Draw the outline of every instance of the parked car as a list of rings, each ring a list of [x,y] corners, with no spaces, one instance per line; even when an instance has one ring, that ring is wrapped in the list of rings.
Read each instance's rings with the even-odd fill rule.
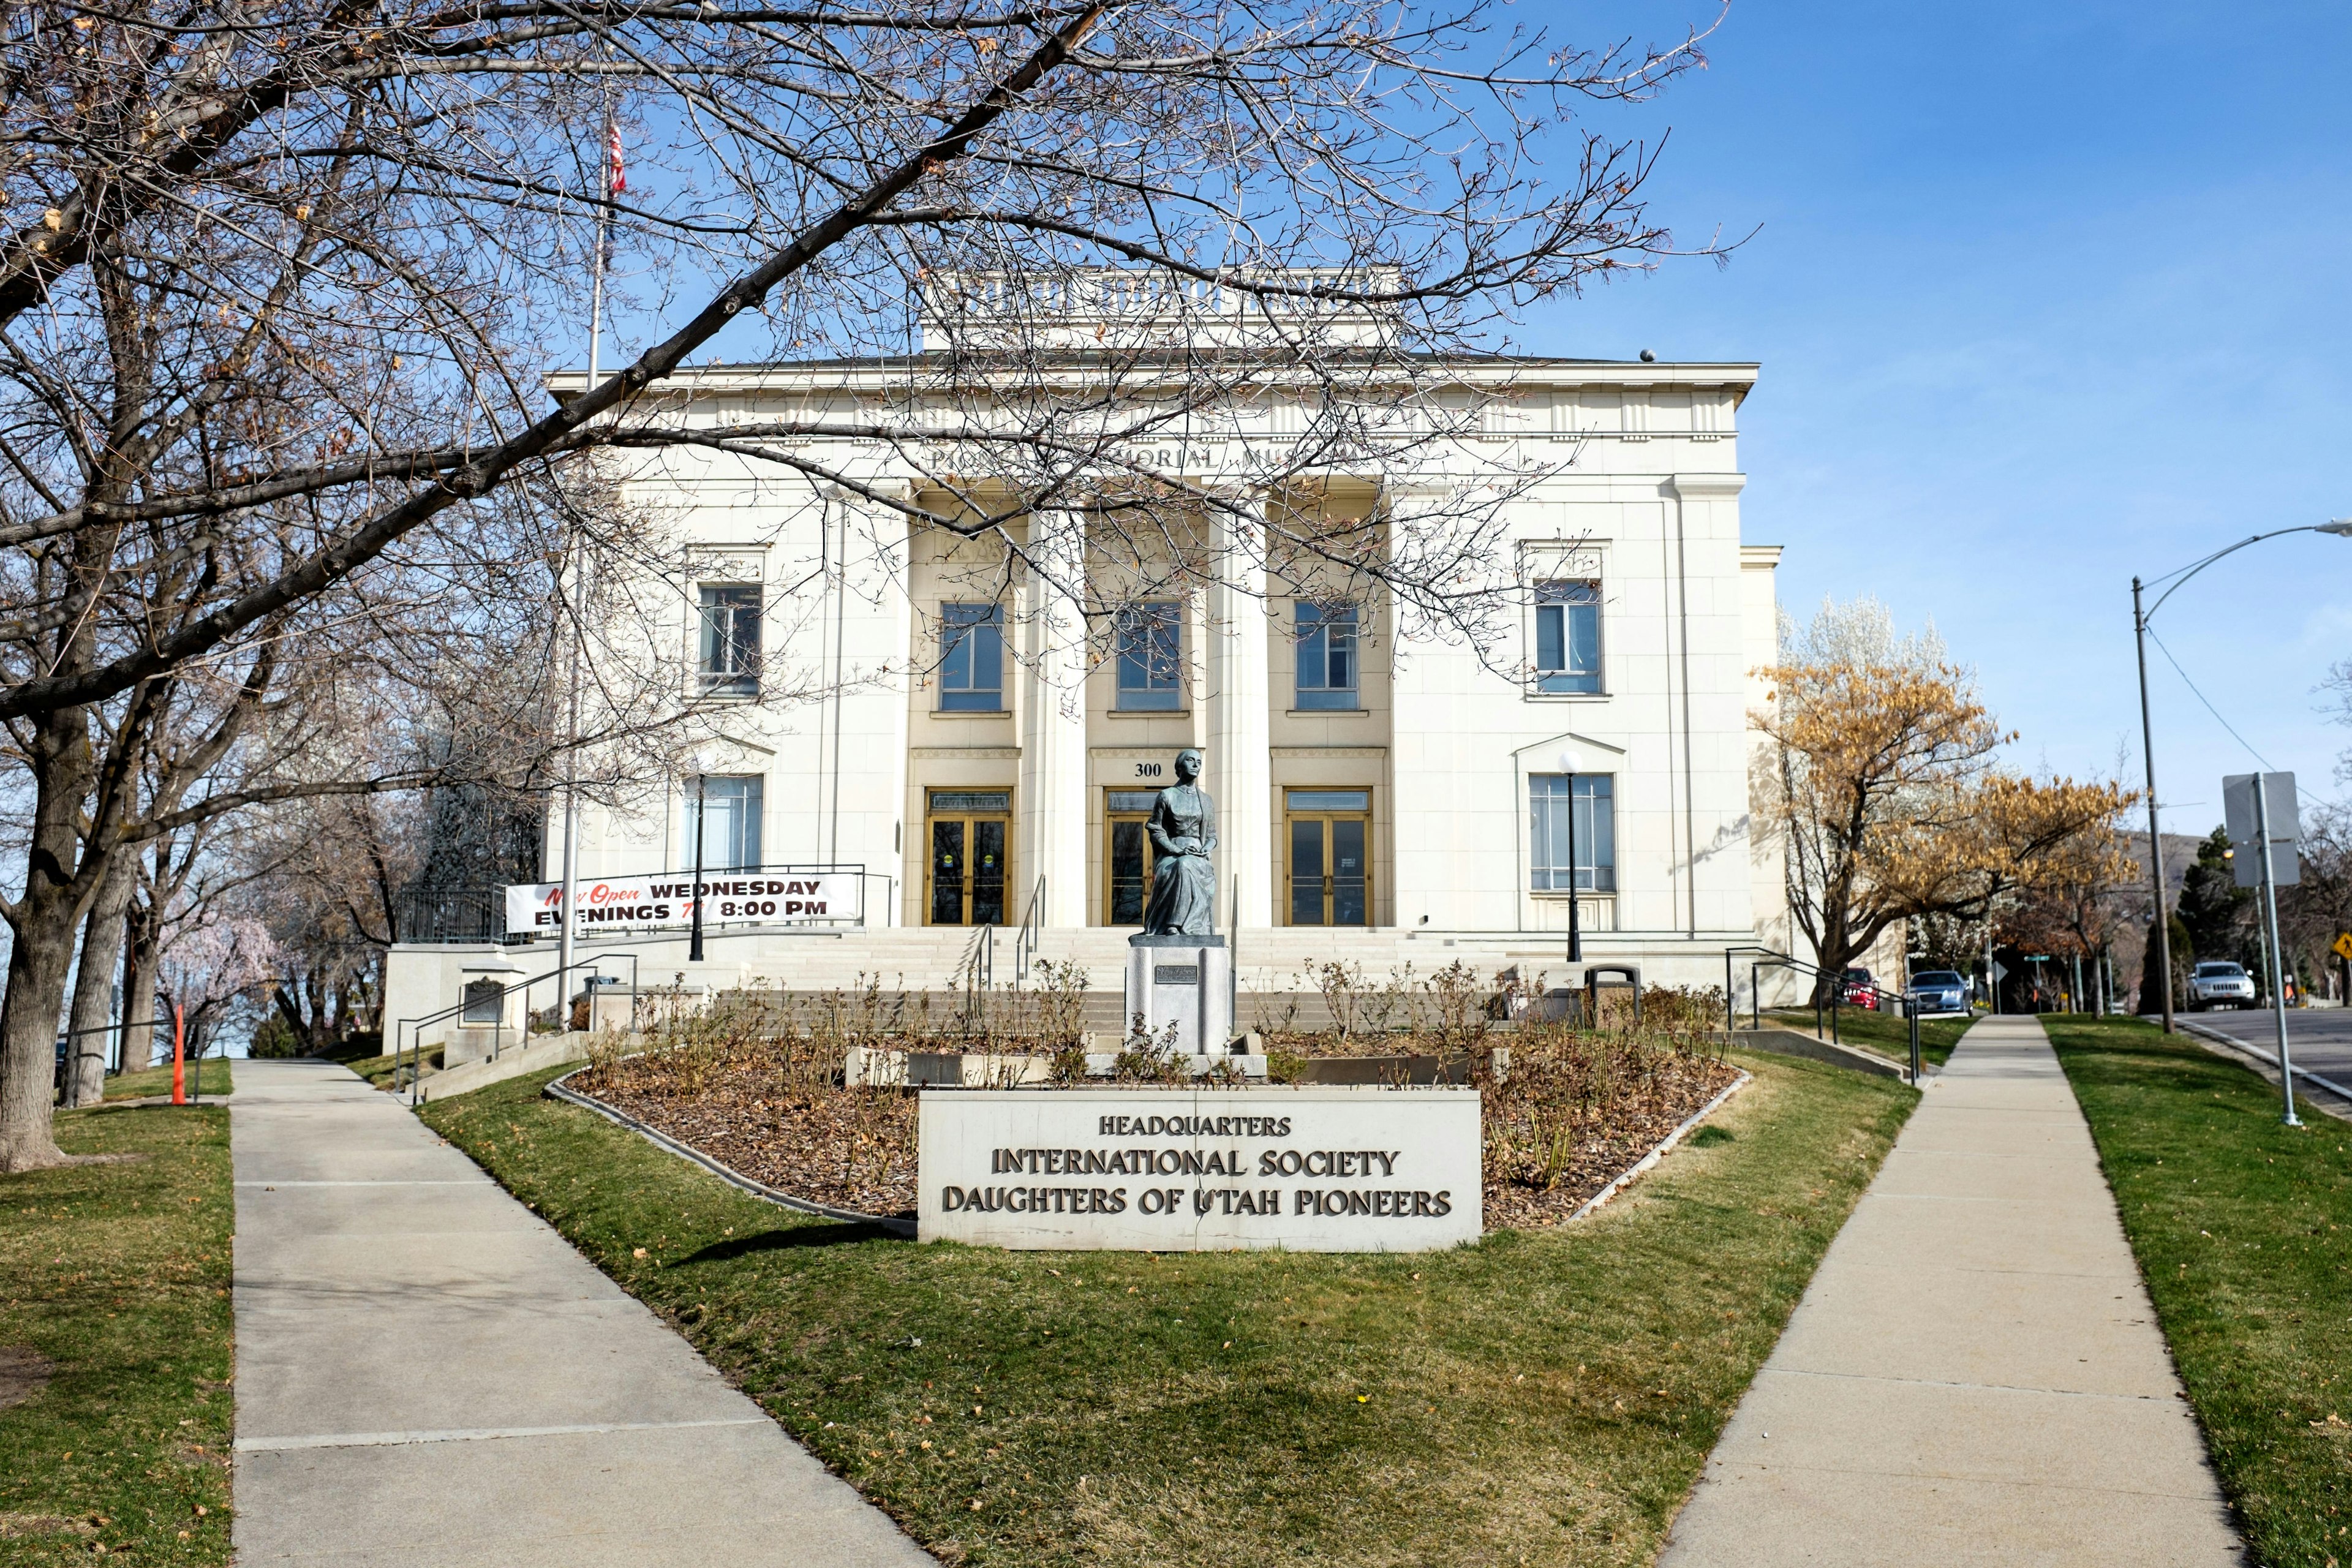
[[[1912,976],[1910,994],[1921,1016],[1943,1014],[1967,1014],[1970,1009],[1969,983],[1958,972],[1947,971],[1917,971]]]
[[[2231,962],[2210,961],[2198,963],[2188,983],[2188,999],[2190,1011],[2200,1011],[2218,1006],[2249,1008],[2255,1005],[2256,989],[2241,964]]]
[[[1843,1000],[1845,1005],[1876,1011],[1881,1002],[1871,972],[1864,967],[1848,967],[1843,973]]]

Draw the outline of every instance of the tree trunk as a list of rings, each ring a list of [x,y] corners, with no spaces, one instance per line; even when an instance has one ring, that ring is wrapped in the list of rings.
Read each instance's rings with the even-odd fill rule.
[[[68,1020],[69,1038],[65,1102],[69,1108],[97,1104],[102,1100],[107,1051],[111,1041],[106,1027],[112,1015],[113,992],[123,948],[125,913],[134,887],[135,868],[131,853],[119,848],[110,858],[86,922]]]
[[[124,1067],[148,1067],[154,1061],[157,1038],[154,1020],[157,1013],[156,995],[160,979],[160,950],[157,925],[152,909],[134,903],[126,921],[127,956],[124,1008],[126,1022],[124,1053]]]
[[[44,716],[27,750],[36,793],[24,895],[15,907],[5,1000],[0,1003],[0,1173],[66,1163],[54,1141],[52,1115],[56,1090],[56,1049],[78,926],[92,885],[76,875],[80,847],[78,818],[89,779],[88,742],[81,710],[70,710]]]

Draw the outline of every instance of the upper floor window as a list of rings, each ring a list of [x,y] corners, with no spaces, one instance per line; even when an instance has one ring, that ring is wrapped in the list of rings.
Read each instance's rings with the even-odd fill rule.
[[[1613,779],[1609,774],[1531,774],[1529,783],[1531,805],[1531,889],[1536,891],[1615,891],[1613,802]]]
[[[1296,705],[1301,710],[1356,710],[1359,706],[1359,678],[1356,643],[1358,607],[1350,604],[1328,605],[1301,600],[1296,605]]]
[[[949,604],[942,606],[940,631],[940,709],[950,711],[1001,711],[1003,708],[1003,608],[993,604]]]
[[[700,589],[697,674],[698,689],[704,694],[737,697],[756,697],[761,651],[761,591],[758,585],[703,584]]]
[[[1147,602],[1128,606],[1119,613],[1116,625],[1117,707],[1122,710],[1178,710],[1181,706],[1181,605],[1175,602]]]
[[[1595,694],[1602,691],[1601,646],[1601,592],[1597,581],[1547,581],[1536,584],[1536,689],[1545,693]]]

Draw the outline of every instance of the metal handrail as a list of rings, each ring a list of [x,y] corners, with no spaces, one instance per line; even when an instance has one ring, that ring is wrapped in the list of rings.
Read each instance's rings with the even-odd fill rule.
[[[976,1007],[979,996],[992,989],[993,925],[984,925],[976,928],[962,966],[969,1011]]]
[[[1030,901],[1016,940],[1013,984],[1016,990],[1021,988],[1036,956],[1043,931],[1043,903],[1046,884],[1045,875],[1040,873],[1036,879]]]
[[[571,970],[592,969],[601,974],[604,961],[625,957],[632,959],[631,989],[631,1020],[633,1027],[638,1020],[638,954],[607,952],[583,959],[536,976],[501,986],[499,991],[499,1016],[495,1026],[490,1060],[496,1060],[502,1046],[505,999],[518,990],[524,992],[527,1010],[529,989],[544,981],[558,978]],[[399,1085],[400,1058],[405,1048],[413,1053],[406,1080],[413,1107],[420,1102],[418,1086],[421,1071],[422,1028],[463,1013],[471,1004],[462,998],[457,1004],[430,1015],[396,1020],[394,1040],[394,1088]],[[406,1047],[403,1044],[403,1034],[412,1029]],[[529,1025],[527,1014],[524,1028],[527,1039]]]
[[[1908,993],[1892,993],[1874,984],[1853,986],[1842,976],[1817,964],[1759,945],[1743,944],[1727,949],[1727,1005],[1732,1028],[1736,1030],[1736,1005],[1731,999],[1731,962],[1736,952],[1751,952],[1762,955],[1751,962],[1751,1005],[1755,1029],[1762,1029],[1759,972],[1765,968],[1785,967],[1832,981],[1828,1008],[1828,1037],[1832,1043],[1843,1045],[1838,1016],[1848,989],[1858,989],[1902,1009],[1907,1026],[1910,1079],[1916,1084],[1922,1072],[1921,1046],[1916,997]],[[1823,1007],[1816,994],[1816,1036],[1822,1032]]]

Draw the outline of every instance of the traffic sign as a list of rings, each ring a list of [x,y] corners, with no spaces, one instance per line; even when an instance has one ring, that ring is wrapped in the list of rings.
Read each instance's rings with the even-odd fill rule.
[[[2339,934],[2332,945],[2332,949],[2338,956],[2352,962],[2352,931]]]
[[[2288,886],[2299,883],[2299,818],[2294,775],[2285,771],[2263,774],[2265,798],[2262,814],[2267,820],[2273,885]],[[2243,888],[2259,887],[2262,880],[2262,831],[2257,826],[2252,774],[2224,776],[2223,784],[2226,831],[2237,853],[2231,857],[2235,885]]]

